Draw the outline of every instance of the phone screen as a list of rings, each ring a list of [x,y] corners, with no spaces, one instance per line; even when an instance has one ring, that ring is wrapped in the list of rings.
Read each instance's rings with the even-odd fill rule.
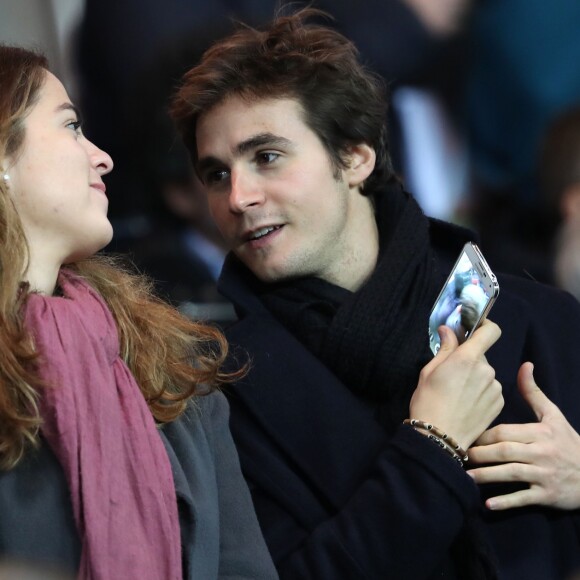
[[[452,329],[456,334],[459,344],[465,342],[482,322],[499,292],[497,281],[483,257],[475,245],[467,244],[462,251],[443,288],[432,310],[429,321],[429,334],[430,346],[433,353],[437,354],[440,347],[439,326],[444,325]]]

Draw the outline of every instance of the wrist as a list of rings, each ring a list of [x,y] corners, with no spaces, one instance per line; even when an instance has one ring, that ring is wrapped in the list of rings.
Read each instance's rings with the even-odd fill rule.
[[[468,457],[467,453],[456,440],[445,432],[438,428],[433,424],[416,419],[405,419],[403,423],[410,426],[420,433],[428,438],[454,459],[458,463],[462,466],[468,461]]]

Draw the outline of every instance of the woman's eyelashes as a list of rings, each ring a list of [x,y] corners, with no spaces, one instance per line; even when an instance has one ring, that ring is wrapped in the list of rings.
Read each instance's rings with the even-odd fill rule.
[[[73,130],[77,136],[81,136],[82,134],[82,123],[80,120],[76,119],[70,119],[65,125],[65,127]]]

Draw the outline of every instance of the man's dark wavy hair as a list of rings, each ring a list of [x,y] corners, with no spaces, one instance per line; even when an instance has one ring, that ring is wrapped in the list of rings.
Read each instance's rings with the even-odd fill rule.
[[[349,147],[355,144],[366,143],[375,150],[377,158],[375,168],[363,185],[363,193],[368,196],[379,192],[394,175],[388,151],[386,132],[386,92],[383,80],[360,63],[358,51],[352,43],[334,29],[310,21],[329,16],[318,10],[306,8],[287,16],[279,16],[264,30],[242,26],[232,35],[214,44],[204,55],[200,63],[185,74],[181,86],[173,99],[171,114],[181,133],[195,167],[197,160],[196,125],[198,117],[231,96],[239,96],[250,101],[268,98],[293,98],[298,100],[303,110],[305,124],[315,132],[328,152],[336,173],[346,165]]]

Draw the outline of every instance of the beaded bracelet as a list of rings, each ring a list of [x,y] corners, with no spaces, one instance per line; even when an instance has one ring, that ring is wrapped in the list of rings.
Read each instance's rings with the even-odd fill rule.
[[[464,462],[468,461],[468,454],[454,439],[432,424],[416,419],[405,419],[403,423],[412,427],[422,429],[428,432],[428,438],[438,444],[443,449],[447,451],[457,460],[463,465]]]

